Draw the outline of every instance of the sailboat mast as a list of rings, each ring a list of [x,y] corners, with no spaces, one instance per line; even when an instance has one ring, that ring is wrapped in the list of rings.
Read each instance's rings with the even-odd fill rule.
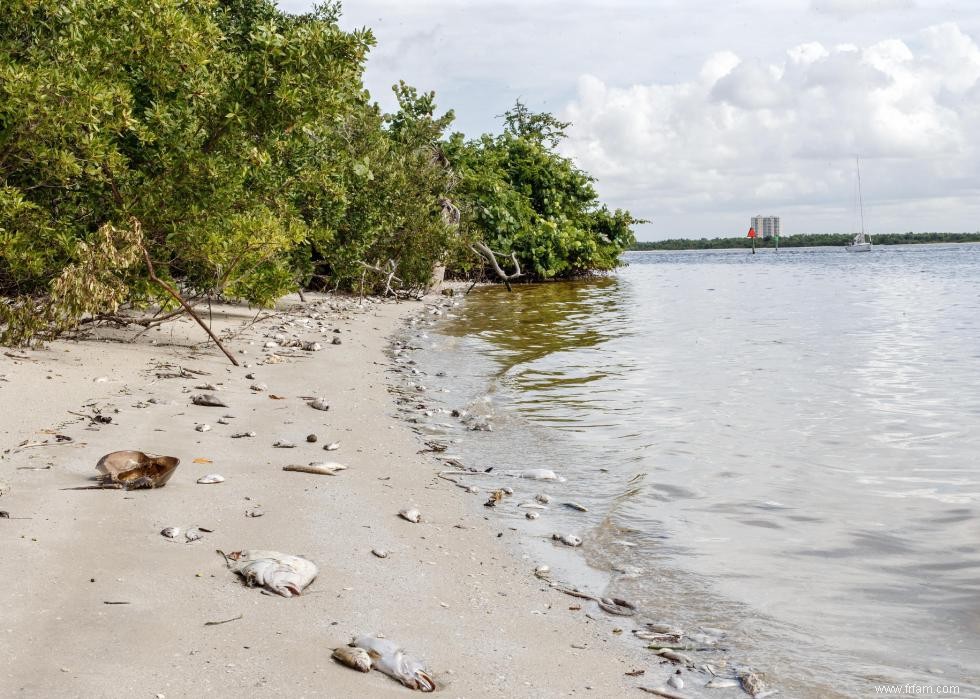
[[[864,241],[865,229],[863,207],[863,199],[861,183],[859,156],[856,156],[857,175],[857,179],[859,199],[860,218],[861,224],[861,240]]]

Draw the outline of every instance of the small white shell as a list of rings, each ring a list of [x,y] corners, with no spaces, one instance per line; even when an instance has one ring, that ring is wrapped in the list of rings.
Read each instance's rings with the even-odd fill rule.
[[[294,448],[296,445],[293,443],[286,440],[277,440],[273,443],[273,447],[280,448]]]
[[[308,403],[309,406],[313,408],[318,410],[325,411],[329,410],[329,403],[323,398],[316,398]]]
[[[333,442],[324,446],[324,450],[328,451],[332,451],[339,450],[340,446],[340,442]]]
[[[179,535],[180,531],[179,527],[166,527],[159,533],[163,536],[167,538],[174,539]]]
[[[372,554],[379,558],[387,558],[389,554],[387,550],[375,548],[376,549],[372,549]]]
[[[314,341],[304,342],[302,345],[302,349],[305,351],[313,352],[322,350],[322,346],[318,343]]]
[[[536,567],[534,572],[536,576],[545,576],[550,574],[550,566],[546,565],[540,565]]]
[[[211,430],[212,429],[210,425],[206,424],[199,424],[194,428],[199,432],[206,432]]]
[[[215,484],[220,483],[225,481],[225,478],[219,474],[215,473],[211,474],[208,474],[197,479],[197,483],[202,484]]]
[[[501,489],[505,494],[509,495],[513,495],[514,491],[512,487],[506,486]]]
[[[419,523],[421,520],[421,514],[419,510],[415,508],[410,508],[408,509],[403,509],[399,512],[399,516],[408,521],[414,523]]]
[[[525,513],[525,515],[526,519],[530,520],[534,520],[539,518],[539,513],[537,512],[532,511]]]
[[[188,542],[196,541],[203,538],[203,534],[200,530],[196,528],[192,528],[185,532],[185,537]]]
[[[241,438],[251,438],[256,436],[256,432],[252,431],[243,432],[232,434],[231,437],[236,439]]]
[[[534,496],[536,501],[543,504],[547,504],[551,502],[551,497],[546,494],[538,494]]]

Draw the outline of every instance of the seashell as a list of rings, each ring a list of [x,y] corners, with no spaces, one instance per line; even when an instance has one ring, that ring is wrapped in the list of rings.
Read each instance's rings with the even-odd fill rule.
[[[210,407],[227,407],[226,403],[216,396],[212,394],[199,394],[191,397],[192,403],[196,405]]]
[[[257,392],[262,392],[268,389],[267,385],[263,383],[256,383],[249,386],[250,390]]]
[[[231,437],[236,439],[241,438],[252,438],[256,436],[256,432],[252,431],[243,432],[232,434]]]
[[[328,451],[332,451],[339,450],[340,446],[340,442],[333,442],[324,446],[324,450]]]
[[[254,373],[250,373],[245,375],[245,378],[249,380],[255,380],[256,377]]]
[[[549,575],[551,571],[549,565],[542,564],[535,568],[534,572],[537,577],[541,577]]]
[[[96,467],[99,472],[103,474],[102,483],[120,483],[125,489],[154,488],[165,486],[179,464],[179,458],[168,456],[158,456],[136,451],[117,451],[106,455],[101,458]]]
[[[278,343],[274,341],[268,341],[264,343],[264,348],[271,349],[279,347]]]
[[[560,542],[565,545],[572,547],[577,547],[582,545],[582,539],[577,536],[569,534],[562,534],[556,533],[552,535],[552,539]]]
[[[259,508],[253,508],[255,509],[247,510],[245,513],[246,516],[252,518],[262,517],[265,514],[263,510]]]
[[[479,488],[475,486],[467,486],[465,489],[467,493],[473,494],[477,494],[479,492]]]
[[[189,543],[190,542],[200,540],[203,536],[203,532],[197,528],[188,529],[185,533],[185,537]]]
[[[325,411],[329,410],[329,405],[327,401],[323,398],[316,398],[307,404],[313,408],[318,410]]]
[[[217,424],[226,425],[231,424],[224,418],[220,418],[217,420]]]
[[[678,689],[682,689],[684,686],[684,682],[679,676],[673,675],[667,680],[667,684],[672,687]]]
[[[588,509],[584,506],[576,502],[565,502],[561,505],[580,512],[588,512]]]
[[[333,650],[332,658],[344,665],[352,668],[361,672],[368,672],[372,669],[373,663],[372,659],[369,653],[362,648],[343,646]]]
[[[335,462],[311,462],[308,466],[296,465],[288,465],[283,467],[283,471],[288,471],[308,473],[322,475],[336,475],[337,472],[348,469],[345,465]]]
[[[312,352],[319,351],[323,348],[320,344],[314,341],[310,341],[302,343],[302,350]]]
[[[180,531],[179,527],[166,527],[159,533],[163,536],[167,538],[174,539],[179,535]]]
[[[208,474],[197,479],[197,484],[215,484],[220,483],[225,481],[225,478],[219,474],[214,473],[212,474]]]
[[[547,504],[551,502],[551,497],[546,494],[538,494],[534,496],[536,501],[543,504]]]
[[[373,661],[373,668],[400,682],[408,688],[425,692],[433,692],[436,687],[435,681],[425,670],[422,662],[408,655],[395,643],[386,639],[381,639],[370,636],[364,636],[353,640],[352,646],[366,650]]]
[[[312,433],[307,435],[306,440],[309,443],[315,443],[318,441],[318,437],[316,434]]]
[[[519,472],[519,477],[534,480],[558,480],[558,476],[554,471],[547,469],[531,469]]]
[[[339,345],[343,343],[340,337],[332,337],[331,344],[335,345]]]
[[[525,515],[526,519],[530,520],[534,520],[538,519],[540,515],[539,514],[538,512],[532,512],[534,511],[525,513]]]
[[[372,549],[372,554],[379,558],[387,558],[389,554],[387,550],[383,549]]]
[[[206,424],[199,424],[194,428],[199,432],[206,432],[211,430],[212,429],[210,425]]]
[[[284,440],[276,440],[272,446],[276,448],[293,448],[296,446],[294,443]]]
[[[738,687],[740,683],[732,679],[720,678],[713,678],[705,684],[705,688],[721,689]]]
[[[285,597],[298,596],[314,580],[318,573],[318,568],[314,563],[304,558],[274,551],[260,550],[245,550],[231,553],[226,557],[232,561],[229,568],[241,577],[248,587],[259,586]]]
[[[751,671],[742,671],[737,673],[737,677],[741,685],[743,690],[754,698],[769,695],[767,691],[762,675]]]
[[[504,487],[500,489],[502,490],[504,494],[508,495],[512,495],[515,493],[514,492],[513,488],[509,487]]]
[[[414,523],[419,523],[421,520],[421,514],[419,510],[415,508],[411,508],[409,509],[403,509],[399,512],[399,516],[408,521]]]

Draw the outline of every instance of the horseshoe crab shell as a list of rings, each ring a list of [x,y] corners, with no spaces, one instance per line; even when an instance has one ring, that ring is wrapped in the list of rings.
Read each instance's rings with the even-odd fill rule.
[[[170,479],[179,463],[179,459],[171,456],[159,456],[136,451],[116,451],[103,456],[96,465],[97,470],[103,474],[102,480],[103,484],[114,483],[122,485],[125,489],[156,488],[164,486]]]
[[[354,640],[351,645],[364,650],[368,653],[374,664],[374,668],[400,682],[411,689],[426,692],[433,692],[436,687],[435,681],[426,671],[421,661],[405,654],[405,651],[392,641],[369,636],[363,636]]]
[[[261,586],[270,591],[285,597],[299,596],[303,590],[314,580],[318,573],[318,568],[313,562],[301,557],[268,550],[244,550],[231,553],[227,557],[231,562],[229,566],[231,570],[241,576],[247,586]]]

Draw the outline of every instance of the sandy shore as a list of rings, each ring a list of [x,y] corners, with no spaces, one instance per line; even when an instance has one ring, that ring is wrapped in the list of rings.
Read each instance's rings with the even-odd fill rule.
[[[10,485],[0,502],[11,518],[0,520],[2,610],[0,658],[0,692],[5,696],[53,697],[328,696],[333,697],[408,696],[410,691],[378,672],[361,674],[331,661],[330,651],[356,634],[381,633],[425,660],[445,697],[639,696],[637,679],[623,674],[643,666],[627,656],[612,629],[633,627],[627,619],[588,618],[571,599],[532,577],[533,561],[521,560],[497,536],[498,530],[452,485],[435,477],[437,466],[419,451],[422,441],[397,420],[386,387],[386,343],[402,318],[419,304],[355,304],[321,296],[301,304],[287,299],[294,312],[251,324],[253,314],[238,308],[215,309],[215,328],[235,335],[227,344],[245,366],[233,368],[188,320],[146,333],[136,342],[62,341],[41,350],[0,355],[0,480]],[[320,566],[320,576],[300,598],[284,599],[244,587],[215,551],[264,548],[308,556]],[[177,456],[182,462],[167,487],[154,490],[63,490],[90,484],[101,455],[124,448]],[[278,363],[263,362],[265,341],[286,321],[286,335],[322,343],[321,351],[288,350]],[[350,468],[334,477],[282,471],[283,465],[335,460]],[[164,526],[212,528],[196,543],[175,543],[159,535]],[[193,406],[189,398],[205,383],[215,384],[228,409]],[[405,506],[419,507],[425,521],[414,525],[396,517]],[[330,411],[313,410],[301,395],[327,398]],[[68,411],[91,414],[98,410],[113,421],[97,425]],[[190,378],[158,378],[177,367],[204,373]],[[227,479],[219,485],[199,485],[196,478],[215,471]],[[279,439],[297,443],[293,450],[272,447]],[[391,551],[385,560],[371,554],[373,547]],[[341,449],[328,453],[322,447],[335,440]],[[231,434],[248,431],[256,437],[233,439]],[[239,621],[204,626],[241,615]],[[56,443],[55,432],[73,441]],[[263,517],[245,516],[260,507]]]

